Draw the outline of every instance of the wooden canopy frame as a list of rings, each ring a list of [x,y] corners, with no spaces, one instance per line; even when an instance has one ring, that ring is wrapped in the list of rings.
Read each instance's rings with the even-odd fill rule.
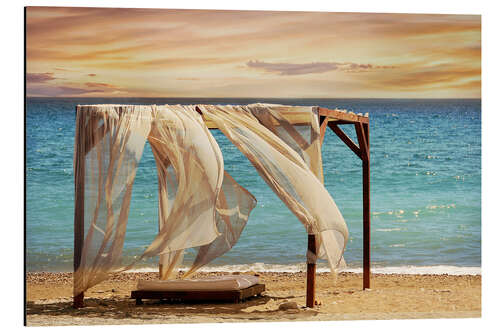
[[[320,141],[322,146],[327,127],[331,129],[362,161],[363,195],[363,289],[370,289],[370,159],[369,136],[369,119],[368,115],[357,114],[343,110],[317,107],[320,129]],[[74,231],[74,273],[79,269],[84,239],[84,219],[83,204],[75,206]],[[312,308],[315,304],[315,289],[316,263],[307,263],[307,269],[306,292],[306,306]],[[354,125],[358,143],[357,145],[338,125]],[[84,198],[84,185],[83,179],[75,184],[75,199],[83,202]],[[316,239],[314,234],[308,234],[308,250],[313,254],[317,254],[316,243]],[[73,297],[73,307],[78,308],[84,307],[84,292]],[[204,118],[206,124],[209,129],[217,129],[217,125]],[[79,177],[83,178],[86,173],[80,172]],[[203,115],[200,109],[196,106],[196,110]],[[77,153],[78,158],[83,158],[82,155]],[[83,162],[79,165],[85,165]]]

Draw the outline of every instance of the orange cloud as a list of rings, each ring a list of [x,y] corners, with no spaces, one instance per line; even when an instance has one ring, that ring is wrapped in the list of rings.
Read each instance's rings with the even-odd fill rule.
[[[274,73],[281,75],[299,75],[319,73],[323,73],[331,71],[341,71],[350,73],[371,71],[377,69],[391,69],[396,67],[394,66],[378,66],[370,64],[345,63],[333,62],[316,62],[299,64],[291,63],[269,63],[256,60],[254,61],[249,61],[245,64],[251,68],[261,69],[267,72]]]
[[[88,94],[105,92],[105,90],[99,89],[87,89],[79,88],[68,86],[32,86],[27,88],[28,95],[35,96],[63,97],[64,96],[74,96]]]
[[[85,85],[86,86],[90,88],[99,88],[114,89],[118,89],[118,87],[111,84],[104,83],[86,82]]]
[[[27,73],[26,75],[26,79],[27,83],[44,83],[50,81],[55,80],[54,73]]]

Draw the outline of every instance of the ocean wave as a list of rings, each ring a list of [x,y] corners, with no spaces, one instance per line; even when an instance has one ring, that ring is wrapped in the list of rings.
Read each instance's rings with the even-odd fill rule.
[[[429,205],[425,207],[429,210],[439,209],[443,209],[456,208],[456,205],[452,203],[453,204],[441,205]]]
[[[375,231],[382,232],[400,231],[401,231],[401,228],[382,228],[380,229],[375,229]]]
[[[441,209],[452,209],[456,208],[456,204],[454,203],[450,203],[452,204],[430,205],[425,206],[425,209],[419,209],[410,211],[406,211],[402,209],[396,209],[385,211],[373,211],[371,214],[372,216],[385,215],[403,216],[404,215],[410,214],[410,213],[416,216],[418,216],[421,212],[425,210],[429,211]]]
[[[380,274],[398,274],[421,275],[442,275],[446,274],[451,275],[481,275],[481,267],[465,267],[445,265],[437,265],[433,266],[401,266],[371,267],[371,273]],[[203,267],[198,271],[205,272],[244,272],[248,271],[261,272],[295,273],[300,272],[305,272],[307,268],[305,263],[295,264],[276,264],[254,263],[253,264],[231,265],[211,266]],[[340,270],[338,272],[359,273],[363,273],[362,267],[348,267]],[[330,272],[329,267],[325,264],[319,263],[316,271],[320,273]],[[148,267],[146,268],[139,268],[131,270],[131,272],[156,272],[157,268]],[[188,267],[180,267],[181,270],[186,271]]]

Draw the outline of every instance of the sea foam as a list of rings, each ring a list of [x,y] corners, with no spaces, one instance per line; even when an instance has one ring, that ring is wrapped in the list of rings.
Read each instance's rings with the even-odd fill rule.
[[[442,265],[434,266],[403,266],[371,267],[371,273],[378,274],[399,274],[422,275],[481,275],[481,267],[466,267]],[[202,267],[199,271],[204,272],[243,272],[247,271],[262,272],[268,272],[297,273],[306,271],[306,264],[289,264],[291,265],[279,264],[252,263],[254,264],[231,265],[211,266]],[[359,273],[363,273],[362,267],[348,267],[340,270],[338,272]],[[155,272],[158,268],[146,267],[132,270],[131,272]],[[319,264],[316,270],[319,274],[331,271],[325,264]],[[181,270],[186,271],[189,267],[180,267]]]

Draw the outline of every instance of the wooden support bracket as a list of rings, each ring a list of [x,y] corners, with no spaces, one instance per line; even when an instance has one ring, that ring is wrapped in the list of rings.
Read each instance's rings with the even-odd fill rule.
[[[329,123],[328,125],[332,130],[349,148],[361,159],[363,159],[361,149],[354,143],[350,137],[343,132],[337,124],[333,123]]]

